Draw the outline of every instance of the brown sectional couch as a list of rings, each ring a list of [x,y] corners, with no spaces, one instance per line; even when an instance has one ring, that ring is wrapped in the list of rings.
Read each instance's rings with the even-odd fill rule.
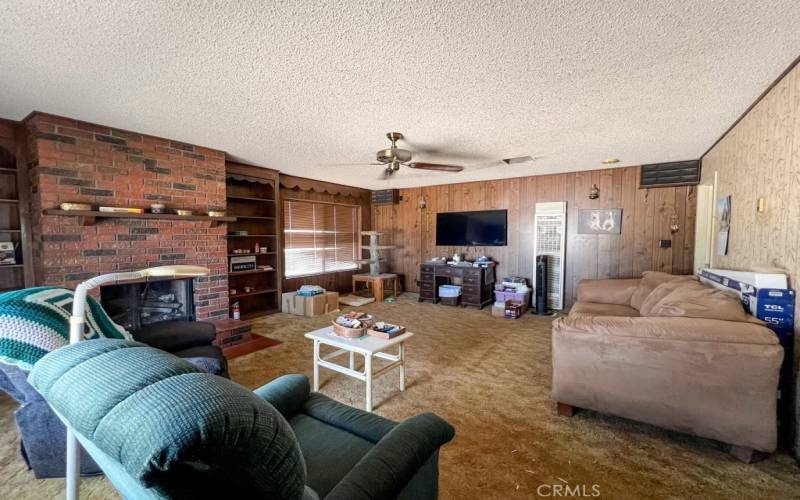
[[[646,273],[642,279],[606,280],[585,280],[579,284],[578,301],[567,315],[553,322],[553,397],[563,412],[574,408],[586,408],[720,441],[733,445],[734,454],[744,459],[750,458],[753,451],[773,452],[777,441],[776,396],[783,351],[775,334],[760,322],[746,315],[735,297],[728,296],[687,276],[678,277],[661,273]]]

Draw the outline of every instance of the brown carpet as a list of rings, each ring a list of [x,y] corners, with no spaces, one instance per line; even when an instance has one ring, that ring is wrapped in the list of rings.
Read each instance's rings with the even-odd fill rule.
[[[377,414],[399,420],[424,411],[434,411],[456,426],[457,436],[441,453],[441,497],[448,499],[497,498],[535,498],[538,492],[548,494],[552,485],[585,486],[585,494],[591,495],[596,484],[602,498],[720,498],[800,498],[800,470],[786,453],[779,453],[756,465],[745,465],[728,456],[721,444],[587,411],[570,418],[554,416],[549,398],[550,370],[550,319],[528,315],[514,321],[491,317],[488,309],[480,311],[417,303],[414,295],[404,294],[397,303],[370,304],[361,308],[385,320],[405,325],[417,335],[407,344],[407,391],[400,394],[396,370],[375,381],[374,401]],[[301,334],[328,324],[327,317],[309,318],[278,314],[256,321],[254,330],[284,343],[231,361],[232,378],[252,389],[284,373],[311,373],[311,343]],[[2,398],[0,406],[0,498],[61,498],[63,481],[57,480],[35,481],[17,454],[18,442],[12,420],[13,403]],[[363,383],[322,369],[322,392],[347,404],[364,407]],[[101,478],[82,482],[83,498],[115,498],[114,490]]]

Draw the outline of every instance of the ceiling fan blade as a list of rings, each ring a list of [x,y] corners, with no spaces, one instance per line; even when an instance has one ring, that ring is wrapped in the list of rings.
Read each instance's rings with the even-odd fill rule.
[[[444,164],[427,163],[423,162],[415,162],[407,164],[408,167],[416,169],[429,170],[443,171],[450,172],[460,172],[464,170],[463,166],[450,165]]]
[[[364,163],[366,162],[358,162],[354,163],[324,163],[319,166],[326,167],[338,167],[359,166],[383,165],[385,164],[376,162]]]

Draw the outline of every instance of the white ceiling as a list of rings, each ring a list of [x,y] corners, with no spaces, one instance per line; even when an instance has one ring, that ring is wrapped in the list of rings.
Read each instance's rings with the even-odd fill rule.
[[[370,188],[404,187],[600,168],[601,158],[619,156],[622,165],[698,158],[800,52],[800,1],[737,0],[607,1],[602,0],[385,2],[376,0],[341,2],[288,1],[274,2],[3,0],[0,22],[0,116],[19,120],[34,109],[221,149],[240,159],[297,175]],[[381,166],[335,166],[330,164],[372,162],[375,151],[388,145],[384,133],[397,130],[408,136],[407,149],[450,153],[415,155],[415,160],[466,164],[466,172],[446,174],[403,170],[388,181],[378,181]],[[543,156],[531,165],[477,168],[489,160],[522,155]]]

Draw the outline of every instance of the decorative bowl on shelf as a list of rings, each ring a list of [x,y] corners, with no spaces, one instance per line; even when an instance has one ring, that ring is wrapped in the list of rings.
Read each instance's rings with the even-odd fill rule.
[[[66,211],[92,211],[92,205],[83,203],[70,203],[66,202],[60,204],[60,209]]]
[[[176,214],[182,216],[189,216],[193,215],[193,211],[192,210],[182,209],[176,209]]]

